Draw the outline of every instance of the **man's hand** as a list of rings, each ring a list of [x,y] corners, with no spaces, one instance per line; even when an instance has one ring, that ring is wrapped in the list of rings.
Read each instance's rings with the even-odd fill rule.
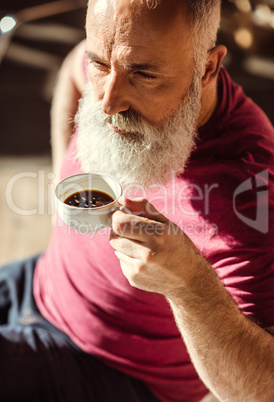
[[[166,297],[170,304],[177,324],[196,370],[205,384],[219,399],[233,402],[240,401],[268,402],[274,400],[274,337],[244,316],[231,298],[209,262],[203,258],[189,238],[175,225],[158,212],[147,200],[135,200],[121,199],[121,203],[132,211],[132,215],[118,211],[113,214],[110,242],[120,260],[122,269],[131,285],[147,291],[161,293]]]
[[[195,266],[202,257],[188,237],[182,232],[180,228],[166,218],[159,212],[147,201],[143,199],[135,200],[130,200],[122,197],[120,202],[132,211],[134,215],[129,215],[119,211],[114,213],[112,219],[112,230],[110,238],[110,243],[120,261],[123,272],[132,286],[151,292],[160,293],[168,297],[173,297],[180,294],[192,277],[191,268]]]

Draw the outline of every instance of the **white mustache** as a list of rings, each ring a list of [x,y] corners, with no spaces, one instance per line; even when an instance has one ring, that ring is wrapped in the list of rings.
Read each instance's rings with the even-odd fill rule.
[[[154,131],[154,128],[142,117],[134,111],[130,110],[111,116],[105,114],[102,110],[99,103],[98,105],[97,124],[105,126],[109,123],[119,130],[124,131],[130,134],[135,134],[141,137],[145,137],[148,129]],[[100,112],[99,110],[100,107]]]

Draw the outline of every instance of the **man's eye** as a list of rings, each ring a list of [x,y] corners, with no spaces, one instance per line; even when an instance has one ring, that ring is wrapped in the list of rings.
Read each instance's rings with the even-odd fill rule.
[[[99,69],[105,69],[109,67],[105,64],[97,60],[90,60],[90,63],[95,67]]]
[[[156,76],[152,75],[151,74],[140,71],[136,71],[138,72],[134,73],[141,77],[147,80],[155,80],[156,78]]]

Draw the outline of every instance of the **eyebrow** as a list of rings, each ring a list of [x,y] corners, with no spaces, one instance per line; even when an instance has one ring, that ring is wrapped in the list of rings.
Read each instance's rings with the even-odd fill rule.
[[[161,70],[155,65],[148,63],[128,63],[123,65],[125,68],[133,70],[146,71],[154,72],[157,73],[161,73]],[[105,64],[109,64],[102,59],[93,52],[91,51],[86,51],[86,55],[88,59],[88,60],[101,62]]]

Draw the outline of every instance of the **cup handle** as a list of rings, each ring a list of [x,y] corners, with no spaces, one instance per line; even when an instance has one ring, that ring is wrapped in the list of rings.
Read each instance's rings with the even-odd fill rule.
[[[113,214],[116,211],[120,210],[121,211],[127,214],[132,214],[132,211],[126,207],[118,204],[118,205],[113,206],[112,210],[111,211]]]

